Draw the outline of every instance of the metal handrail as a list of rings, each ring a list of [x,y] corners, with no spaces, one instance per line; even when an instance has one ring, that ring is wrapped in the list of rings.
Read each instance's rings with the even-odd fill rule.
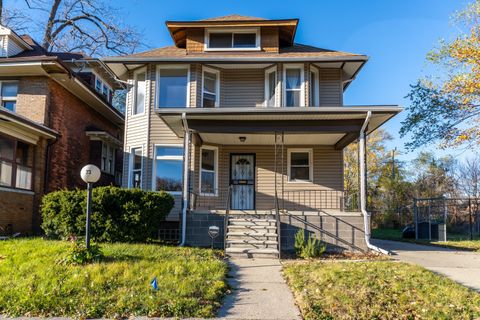
[[[232,186],[229,186],[228,189],[227,194],[227,198],[225,206],[226,210],[225,211],[224,230],[224,253],[226,257],[227,243],[227,238],[229,219],[229,215],[231,204],[231,196]]]
[[[279,206],[277,190],[275,190],[275,210],[276,214],[277,234],[277,246],[279,255],[279,259],[281,259],[281,227],[280,214],[280,210]]]
[[[284,204],[283,207],[284,210],[298,210],[302,211],[309,210],[317,210],[328,209],[344,211],[352,211],[359,210],[359,206],[358,195],[348,191],[338,190],[322,190],[311,189],[307,190],[285,190],[284,195],[282,199]]]

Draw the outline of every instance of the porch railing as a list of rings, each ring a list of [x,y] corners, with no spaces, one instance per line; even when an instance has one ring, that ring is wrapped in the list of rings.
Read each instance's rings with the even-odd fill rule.
[[[316,211],[324,209],[337,210],[347,212],[359,211],[359,207],[358,194],[349,191],[329,190],[285,190],[281,203],[282,209],[289,211]]]
[[[193,190],[189,191],[190,206],[189,209],[192,210],[228,210],[230,203],[230,187],[223,189],[214,189],[207,192],[204,190]]]

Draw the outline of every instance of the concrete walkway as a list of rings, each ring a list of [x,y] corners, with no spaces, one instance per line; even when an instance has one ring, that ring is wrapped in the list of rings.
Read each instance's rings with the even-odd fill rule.
[[[437,273],[442,274],[459,283],[475,290],[480,291],[480,254],[475,252],[462,251],[434,246],[421,245],[405,242],[372,239],[372,243],[382,248],[393,252],[392,258],[396,260],[417,264]]]
[[[218,316],[221,319],[282,319],[286,320],[297,319],[301,319],[299,311],[295,305],[293,296],[281,274],[281,265],[278,259],[230,259],[229,264],[231,268],[228,281],[233,291],[225,298],[223,305],[219,311]]]

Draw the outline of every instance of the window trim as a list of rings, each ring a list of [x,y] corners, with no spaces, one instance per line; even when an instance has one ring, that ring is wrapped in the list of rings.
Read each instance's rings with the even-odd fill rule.
[[[144,115],[146,113],[147,105],[147,74],[147,68],[146,67],[135,70],[133,74],[133,96],[131,100],[132,102],[131,111],[130,113],[132,117],[136,117]],[[144,105],[143,112],[139,113],[135,113],[137,101],[137,78],[139,73],[145,73],[145,86]]]
[[[205,28],[204,43],[204,51],[261,51],[261,42],[260,27],[252,27],[250,28]],[[255,33],[256,37],[256,42],[254,48],[237,48],[233,47],[229,48],[209,48],[210,33],[232,33],[232,46],[233,44],[233,35],[236,33]]]
[[[300,89],[300,105],[298,106],[292,106],[295,107],[305,107],[305,83],[304,64],[284,64],[283,70],[282,87],[283,94],[282,95],[283,102],[281,106],[286,107],[286,82],[287,84],[286,77],[286,73],[287,69],[300,69],[301,73],[300,74],[300,78],[301,85],[299,91]]]
[[[201,101],[201,105],[202,109],[204,107],[203,100],[204,90],[204,86],[205,72],[213,73],[216,74],[217,78],[216,85],[215,83],[215,88],[217,92],[215,94],[215,103],[214,108],[218,108],[220,104],[220,72],[219,70],[203,66],[202,69],[202,82]]]
[[[160,147],[173,147],[184,148],[184,144],[164,144],[160,143],[162,144],[153,144],[154,155],[153,159],[152,168],[152,190],[158,192],[156,189],[156,161],[159,160],[171,160],[182,161],[182,187],[183,189],[183,185],[184,173],[183,175],[184,167],[184,155],[183,157],[184,151],[181,156],[158,156],[157,153],[157,148]],[[167,192],[172,195],[182,195],[182,191],[169,191],[165,190],[165,192]]]
[[[320,106],[320,95],[319,76],[319,69],[311,64],[310,69],[310,77],[313,72],[315,76],[315,88],[313,88],[313,91],[316,92],[316,93],[314,101],[312,99],[312,92],[311,81],[309,81],[309,90],[310,88],[309,95],[310,105],[316,107]],[[311,77],[308,78],[311,79]]]
[[[136,146],[134,147],[130,147],[130,151],[128,173],[129,174],[128,179],[128,188],[130,189],[134,188],[133,185],[133,181],[132,177],[134,169],[133,170],[134,161],[134,157],[135,155],[134,150],[139,149],[141,150],[141,157],[142,157],[141,161],[141,165],[140,172],[141,172],[140,179],[140,189],[142,189],[143,175],[144,163],[143,159],[144,153],[144,147],[142,146]]]
[[[202,196],[213,196],[217,197],[218,195],[218,160],[219,158],[218,147],[215,146],[203,145],[200,147],[199,162],[199,194]],[[215,179],[215,186],[214,190],[216,190],[212,193],[206,193],[202,192],[202,152],[204,149],[207,150],[213,150],[214,152],[214,159],[215,163],[214,167]]]
[[[101,141],[102,145],[101,154],[101,158],[100,167],[101,171],[107,174],[115,176],[116,153],[117,147],[116,149],[115,145],[104,141]],[[107,170],[102,168],[103,154],[104,146],[106,146],[106,150],[107,154],[105,158],[108,163],[109,157],[109,152],[111,148],[113,150],[112,165],[109,172],[108,170]],[[106,162],[105,164],[105,168],[106,168]]]
[[[163,65],[157,65],[156,70],[156,74],[155,97],[155,109],[160,109],[165,107],[161,107],[159,106],[160,94],[160,78],[161,69],[186,69],[187,71],[187,79],[186,100],[185,107],[189,107],[191,106],[190,95],[191,86],[190,79],[191,79],[190,72],[190,64],[167,64]],[[166,107],[168,108],[174,109],[174,107]],[[177,107],[180,108],[182,107]]]
[[[11,164],[12,168],[11,178],[11,182],[10,186],[0,185],[0,188],[4,188],[10,190],[17,190],[29,192],[34,192],[35,178],[36,156],[36,145],[30,143],[9,135],[1,133],[0,136],[13,141],[14,142],[13,155],[13,159],[4,158],[0,158],[0,161],[4,161]],[[17,177],[17,168],[19,165],[16,159],[16,155],[18,147],[18,142],[21,142],[25,144],[30,146],[32,151],[32,166],[23,166],[31,169],[31,174],[30,187],[29,189],[17,187],[16,185]]]
[[[290,148],[288,149],[287,150],[287,182],[290,183],[313,183],[313,149],[311,148]],[[294,153],[308,153],[309,155],[309,180],[292,180],[291,177],[291,154]]]
[[[1,107],[8,110],[10,110],[4,107],[3,106],[3,102],[6,101],[11,102],[15,102],[15,107],[13,111],[12,109],[12,112],[16,112],[16,103],[18,99],[19,80],[1,80],[0,83],[0,107]],[[4,97],[1,95],[2,91],[2,88],[4,83],[16,83],[17,85],[17,95],[14,97]]]
[[[266,107],[277,107],[279,106],[278,101],[278,69],[276,65],[266,69],[265,71],[264,88],[265,88],[264,93],[264,106]],[[275,73],[275,87],[274,92],[275,90],[274,104],[273,106],[269,106],[268,104],[269,84],[269,76],[271,73]]]

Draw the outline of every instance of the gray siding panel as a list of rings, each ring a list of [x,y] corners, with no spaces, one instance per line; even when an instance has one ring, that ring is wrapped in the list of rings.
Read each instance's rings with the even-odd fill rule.
[[[341,69],[320,69],[319,73],[320,101],[320,106],[334,106],[343,105],[343,91],[341,77]]]
[[[253,107],[262,106],[264,99],[264,81],[265,73],[264,69],[245,69],[241,70],[229,69],[223,69],[220,76],[221,80],[220,87],[221,96],[220,105],[222,107]]]

